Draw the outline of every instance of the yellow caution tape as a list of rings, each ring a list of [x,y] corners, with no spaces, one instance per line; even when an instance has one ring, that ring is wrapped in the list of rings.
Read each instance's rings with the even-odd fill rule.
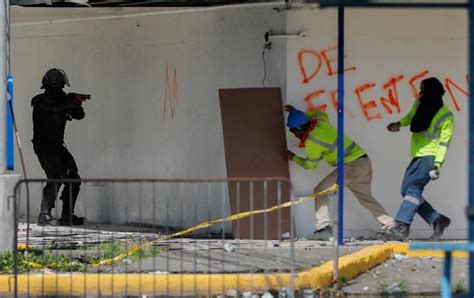
[[[29,266],[30,268],[37,269],[41,269],[46,268],[46,266],[35,262],[26,262]],[[51,264],[47,266],[47,268],[52,269],[51,267],[53,267],[53,264]]]
[[[23,243],[19,243],[17,246],[17,250],[29,250],[33,249],[33,246],[32,245],[28,245],[27,247],[27,245]]]
[[[120,254],[113,258],[106,259],[92,265],[95,268],[106,265],[110,265],[114,263],[122,260],[154,245],[158,242],[167,240],[193,232],[199,230],[206,228],[218,223],[228,222],[244,218],[269,212],[299,204],[304,203],[324,194],[329,193],[333,193],[337,191],[339,185],[335,184],[330,187],[320,192],[303,197],[293,201],[289,201],[266,209],[262,209],[244,212],[233,215],[223,218],[205,222],[170,235],[164,236],[154,240],[135,247],[124,253]]]
[[[106,265],[110,265],[116,262],[118,262],[141,251],[149,248],[161,241],[167,240],[193,232],[199,230],[209,227],[218,223],[228,222],[249,217],[252,216],[274,211],[307,202],[327,193],[335,193],[338,189],[338,185],[336,184],[322,191],[298,199],[293,201],[289,201],[266,209],[262,209],[244,212],[236,214],[223,218],[205,222],[184,230],[175,233],[170,235],[164,236],[135,247],[124,253],[118,255],[113,258],[106,259],[91,265],[96,268]],[[33,262],[27,262],[31,268],[37,269],[48,268],[53,269],[57,267],[56,263],[45,265]],[[18,249],[24,248],[19,245]],[[27,249],[26,244],[24,249]]]

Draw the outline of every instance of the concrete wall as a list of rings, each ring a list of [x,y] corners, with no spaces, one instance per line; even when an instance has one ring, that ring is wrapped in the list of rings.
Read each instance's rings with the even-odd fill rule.
[[[92,93],[94,98],[85,104],[86,120],[68,124],[66,142],[76,157],[82,177],[198,177],[226,175],[217,89],[234,87],[260,87],[263,79],[262,55],[263,33],[271,28],[275,33],[307,31],[307,38],[276,39],[266,56],[267,76],[266,86],[282,87],[287,101],[300,108],[327,103],[330,116],[335,123],[336,114],[331,101],[331,92],[336,89],[337,17],[335,10],[301,9],[279,12],[271,7],[258,6],[251,8],[240,7],[154,15],[151,10],[81,9],[52,10],[19,8],[13,10],[12,47],[12,67],[16,82],[16,108],[31,177],[44,177],[30,144],[32,127],[29,100],[39,89],[42,74],[52,66],[62,67],[69,73],[73,91]],[[346,132],[362,146],[371,157],[374,169],[374,194],[392,215],[396,213],[401,201],[399,190],[404,170],[410,161],[409,150],[410,134],[406,129],[397,134],[389,134],[384,127],[408,111],[421,76],[437,76],[445,83],[448,90],[445,100],[455,114],[456,124],[455,135],[440,179],[426,188],[426,197],[436,207],[454,220],[446,236],[457,238],[466,237],[466,220],[464,214],[467,198],[467,95],[466,13],[460,10],[347,10],[346,15]],[[96,217],[99,209],[107,209],[112,198],[117,208],[99,218],[125,221],[124,210],[132,210],[135,218],[139,212],[133,189],[111,189],[97,185],[84,187],[79,201],[89,217]],[[346,235],[372,235],[379,225],[347,192],[346,209]],[[295,195],[307,194],[332,169],[323,163],[317,171],[309,172],[292,165],[291,170]],[[298,225],[302,234],[312,231],[313,215],[311,205],[299,208]],[[428,236],[431,228],[418,219],[413,227],[415,236]],[[144,198],[142,206],[150,219],[150,198]],[[178,93],[165,95],[167,81],[172,92],[174,84]],[[200,203],[199,214],[207,214],[208,205]],[[289,137],[289,145],[297,152],[296,140]],[[392,103],[383,104],[381,97],[388,98],[391,91]],[[34,199],[34,208],[39,207],[39,194]],[[177,189],[163,191],[173,197]],[[157,207],[159,217],[163,217],[163,207]],[[215,215],[221,215],[220,211],[211,208]]]
[[[346,133],[365,149],[372,161],[374,173],[373,191],[375,196],[386,208],[390,214],[395,214],[401,202],[399,191],[404,171],[410,160],[410,134],[407,128],[397,134],[391,134],[385,129],[388,123],[397,120],[410,109],[414,97],[411,83],[417,90],[421,79],[417,75],[435,76],[442,80],[447,90],[444,100],[455,115],[456,126],[451,146],[439,180],[426,186],[425,196],[438,210],[454,220],[447,232],[448,237],[465,238],[467,224],[464,209],[467,204],[467,76],[467,28],[466,13],[462,10],[346,10],[346,85],[345,92],[346,116]],[[337,116],[331,100],[331,92],[337,89],[337,49],[337,10],[303,9],[288,12],[288,33],[306,30],[309,36],[305,39],[291,39],[288,43],[288,68],[287,97],[289,102],[300,108],[325,104],[335,125]],[[361,207],[352,194],[346,191],[345,218],[347,235],[373,234],[378,225],[368,212]],[[296,193],[306,194],[332,169],[324,164],[312,174],[292,164],[292,180]],[[412,228],[414,236],[429,236],[431,228],[417,218]],[[306,231],[311,232],[312,206],[302,206],[299,218],[305,218]],[[392,91],[393,103],[383,104],[381,98],[389,98]],[[296,140],[290,137],[289,142],[296,151]]]
[[[15,78],[16,109],[30,177],[45,177],[31,147],[32,129],[30,99],[38,93],[42,76],[49,67],[61,67],[68,73],[72,92],[91,92],[93,99],[84,104],[86,115],[85,120],[67,123],[66,143],[76,158],[81,177],[226,177],[226,171],[218,92],[218,88],[261,87],[263,75],[262,52],[265,32],[270,29],[285,31],[286,15],[276,11],[269,4],[250,8],[241,5],[234,8],[187,10],[175,12],[146,9],[37,9],[15,8],[12,13],[12,71]],[[152,217],[151,202],[152,190],[143,186],[143,197],[139,199],[136,185],[126,189],[119,186],[109,189],[103,185],[85,185],[80,196],[78,209],[89,218],[111,219],[116,222],[137,221],[140,214],[150,223]],[[286,77],[286,48],[282,47],[266,55],[267,69],[266,86],[285,87]],[[206,218],[210,205],[214,217],[221,216],[221,191],[207,202],[207,187],[198,198],[198,221]],[[180,205],[176,187],[158,190],[170,200],[171,225],[180,225],[176,210]],[[193,223],[194,208],[184,188],[184,218],[186,226]],[[163,197],[155,209],[159,224],[164,224],[166,209]],[[33,193],[32,214],[37,213],[41,196],[39,186]],[[99,209],[111,212],[97,215]]]

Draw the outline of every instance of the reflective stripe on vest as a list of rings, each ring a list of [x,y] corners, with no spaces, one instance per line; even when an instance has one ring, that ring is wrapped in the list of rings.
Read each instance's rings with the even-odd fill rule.
[[[328,149],[330,153],[335,152],[333,151],[337,149],[337,140],[332,144],[327,143],[316,138],[312,136],[309,136],[308,139],[317,144]],[[356,148],[357,145],[353,140],[350,145],[344,150],[344,156],[346,156],[350,154],[352,150]],[[314,162],[318,162],[322,160],[327,155],[323,152],[319,158],[309,159],[308,157],[307,161]]]
[[[428,133],[428,130],[426,130],[422,132],[420,132],[421,134],[430,140],[431,140],[435,141],[439,139],[438,132],[440,128],[441,123],[446,119],[451,116],[453,116],[452,112],[447,112],[441,116],[436,122],[433,131],[433,133]]]
[[[345,149],[344,154],[344,156],[346,156],[350,154],[352,150],[356,148],[357,144],[354,142],[353,142]]]
[[[315,143],[321,146],[326,148],[332,153],[337,147],[337,140],[332,144],[327,143],[316,138],[310,135],[308,138],[309,139]]]
[[[307,158],[307,161],[314,162],[318,162],[322,160],[323,160],[326,155],[324,152],[323,152],[319,158],[313,158],[315,159]]]
[[[439,146],[440,144],[440,146],[449,147],[449,143],[445,142],[440,142]]]

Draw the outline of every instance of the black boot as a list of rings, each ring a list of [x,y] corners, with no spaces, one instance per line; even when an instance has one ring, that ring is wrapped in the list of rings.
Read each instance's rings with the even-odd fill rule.
[[[442,235],[445,229],[449,226],[451,222],[450,218],[447,217],[441,214],[440,215],[434,222],[433,225],[433,231],[434,231],[430,238],[433,241],[437,241]]]
[[[37,224],[40,226],[48,225],[52,225],[53,218],[51,214],[41,212],[38,217]]]
[[[84,221],[84,217],[79,217],[75,215],[69,216],[71,215],[64,215],[64,213],[58,221],[58,225],[65,226],[79,226],[84,225],[85,219]]]
[[[316,230],[313,234],[310,234],[304,237],[308,240],[314,240],[325,241],[329,241],[332,236],[333,238],[333,231],[331,226],[328,226],[320,230]]]
[[[400,222],[397,221],[395,225],[388,230],[385,233],[387,240],[405,241],[408,240],[409,234],[409,230],[410,226],[407,224]]]

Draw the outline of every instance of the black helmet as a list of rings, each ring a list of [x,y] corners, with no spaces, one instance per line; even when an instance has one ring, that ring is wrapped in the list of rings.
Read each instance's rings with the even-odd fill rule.
[[[58,69],[55,68],[48,70],[45,74],[42,79],[42,84],[41,89],[50,88],[63,88],[65,85],[70,86],[68,78],[65,72],[61,69]]]

